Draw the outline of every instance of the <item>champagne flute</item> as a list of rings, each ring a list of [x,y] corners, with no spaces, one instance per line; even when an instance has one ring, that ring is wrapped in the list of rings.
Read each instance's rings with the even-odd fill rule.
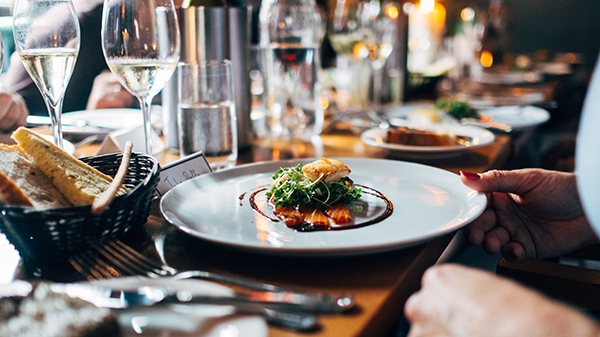
[[[17,0],[14,5],[13,18],[13,32],[16,48],[27,71],[42,94],[51,118],[54,143],[62,148],[63,139],[61,125],[61,118],[64,95],[76,61],[80,45],[80,33],[79,22],[73,5],[70,0]]]
[[[336,54],[336,89],[338,93],[337,100],[337,104],[344,110],[350,105],[364,105],[364,95],[359,94],[365,90],[360,90],[361,85],[360,76],[360,63],[363,58],[356,54],[355,51],[359,51],[354,47],[361,42],[362,38],[361,27],[359,26],[360,0],[336,0],[329,23],[328,30],[328,36],[332,46]]]
[[[394,22],[398,15],[398,11],[393,5],[384,3],[383,6],[378,0],[362,1],[360,7],[359,20],[362,36],[361,42],[355,46],[355,53],[360,57],[366,58],[368,60],[373,72],[372,110],[376,112],[380,112],[381,104],[381,94],[383,78],[383,68],[388,58],[391,54],[393,50],[393,45],[396,38],[397,30],[396,22]]]
[[[179,28],[173,0],[104,0],[102,24],[102,47],[105,58],[110,69],[118,78],[120,82],[130,93],[138,98],[143,114],[145,138],[145,150],[147,154],[152,154],[152,140],[151,109],[152,99],[161,91],[176,69],[180,54],[180,41]]]

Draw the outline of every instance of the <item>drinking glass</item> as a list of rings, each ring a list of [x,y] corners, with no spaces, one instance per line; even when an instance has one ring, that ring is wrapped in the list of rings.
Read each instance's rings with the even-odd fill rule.
[[[176,69],[180,54],[180,35],[175,6],[172,0],[104,0],[102,24],[102,45],[104,56],[111,71],[117,76],[119,81],[130,93],[138,98],[143,114],[145,138],[145,150],[147,154],[152,154],[152,128],[150,119],[152,99],[161,91]]]
[[[179,93],[178,118],[180,153],[182,157],[199,151],[203,152],[211,168],[215,170],[232,167],[236,165],[238,150],[237,120],[231,62],[229,60],[217,61],[212,60],[198,64],[180,63],[178,80]]]
[[[358,23],[362,36],[361,40],[355,47],[355,51],[356,55],[367,59],[373,71],[372,110],[379,112],[381,104],[381,96],[383,77],[383,68],[388,58],[392,52],[397,32],[397,26],[394,21],[399,14],[396,7],[390,4],[380,3],[378,0],[362,1],[359,6]]]
[[[16,48],[27,71],[42,94],[46,104],[51,120],[54,143],[62,149],[62,140],[61,117],[64,95],[76,61],[80,46],[80,33],[79,22],[73,5],[70,0],[17,0],[14,5],[13,18],[13,32]]]
[[[351,88],[356,77],[357,66],[361,59],[355,52],[355,46],[362,41],[361,27],[359,26],[360,0],[337,0],[334,7],[332,17],[329,23],[328,34],[329,39],[337,57],[337,63],[336,68],[338,72],[337,77],[339,78],[338,85],[341,88]]]
[[[321,23],[316,14],[315,4],[313,0],[266,0],[262,2],[259,14],[260,20],[260,41],[265,95],[263,95],[266,109],[266,128],[271,139],[309,139],[321,133],[324,120],[324,111],[320,104],[321,90],[319,75],[321,71],[319,46],[322,35]]]

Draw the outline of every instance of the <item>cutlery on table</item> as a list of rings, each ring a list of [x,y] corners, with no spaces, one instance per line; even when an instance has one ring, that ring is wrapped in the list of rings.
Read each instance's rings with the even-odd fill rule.
[[[319,308],[320,312],[339,313],[344,312],[352,308],[355,303],[352,295],[339,295],[328,293],[319,293],[299,291],[269,284],[242,279],[212,272],[197,270],[178,270],[165,265],[161,265],[146,257],[119,240],[101,244],[91,242],[93,250],[70,258],[70,262],[75,269],[90,280],[97,280],[136,275],[143,275],[154,278],[171,276],[175,279],[186,279],[195,278],[235,285],[269,294],[285,294]]]
[[[135,290],[131,289],[127,290],[113,289],[92,284],[63,284],[57,283],[50,286],[54,292],[67,294],[72,297],[81,299],[100,307],[115,309],[133,309],[141,307],[160,306],[175,304],[192,304],[225,305],[234,307],[232,314],[256,314],[262,316],[268,323],[290,329],[304,331],[315,329],[319,325],[316,315],[304,312],[282,311],[278,306],[270,307],[261,303],[269,303],[269,300],[258,300],[233,292],[231,297],[222,295],[215,295],[208,293],[199,294],[184,290],[172,292],[163,287],[153,286],[140,286]],[[282,308],[297,308],[294,304],[288,305],[282,302]]]

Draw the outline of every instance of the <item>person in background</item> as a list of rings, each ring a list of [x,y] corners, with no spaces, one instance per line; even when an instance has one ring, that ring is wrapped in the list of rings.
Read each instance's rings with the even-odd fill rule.
[[[21,126],[26,126],[26,118],[29,113],[25,102],[22,97],[14,92],[11,88],[4,84],[0,84],[0,133],[11,132]]]
[[[63,112],[75,111],[87,109],[122,108],[132,107],[135,103],[134,97],[118,83],[117,77],[110,72],[106,63],[102,49],[101,35],[103,0],[72,0],[79,19],[81,33],[80,40],[80,49],[70,82],[66,90],[63,108]],[[37,115],[47,115],[47,110],[40,92],[26,71],[16,51],[11,57],[11,62],[3,81],[14,89],[16,93],[22,97],[26,103],[29,113]],[[180,7],[184,0],[174,0],[175,7]]]
[[[490,254],[501,253],[508,261],[520,261],[526,259],[545,259],[557,257],[592,244],[599,243],[600,223],[600,176],[597,171],[600,166],[600,133],[596,130],[600,125],[600,62],[588,90],[579,129],[576,156],[576,173],[567,173],[538,169],[527,169],[507,171],[494,170],[480,174],[461,172],[461,180],[467,186],[479,192],[485,192],[488,198],[488,207],[481,215],[464,229],[464,235],[471,244],[480,245]],[[505,279],[488,272],[452,264],[439,264],[428,269],[423,276],[421,290],[411,296],[405,304],[405,315],[411,325],[408,337],[450,336],[523,337],[538,337],[568,336],[575,337],[600,336],[600,324],[577,309],[550,299],[513,281]]]
[[[72,0],[79,19],[81,33],[80,38],[80,48],[78,58],[73,71],[70,82],[66,90],[63,108],[63,112],[85,110],[91,92],[95,77],[108,68],[103,55],[101,41],[102,11],[103,0]],[[25,101],[30,114],[35,115],[47,115],[48,113],[41,93],[25,69],[17,51],[11,55],[10,64],[2,81],[13,88]]]

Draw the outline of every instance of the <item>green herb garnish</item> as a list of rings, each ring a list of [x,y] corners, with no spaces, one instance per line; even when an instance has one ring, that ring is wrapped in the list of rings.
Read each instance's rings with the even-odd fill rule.
[[[477,111],[473,108],[466,102],[461,101],[457,100],[443,99],[444,98],[436,100],[434,107],[445,111],[449,114],[454,118],[458,120],[465,118],[478,118]]]
[[[353,187],[353,181],[347,177],[342,178],[338,181],[329,183],[319,180],[312,182],[302,171],[302,164],[299,164],[294,167],[279,169],[273,176],[274,182],[273,186],[267,195],[276,206],[291,207],[301,203],[313,206],[320,208],[327,207],[340,200],[348,204],[360,198],[361,193],[361,189]]]

